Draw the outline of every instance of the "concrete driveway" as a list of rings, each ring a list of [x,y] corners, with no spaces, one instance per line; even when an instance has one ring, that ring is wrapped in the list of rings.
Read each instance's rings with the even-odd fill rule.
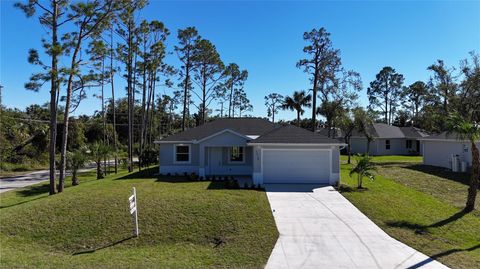
[[[370,220],[332,187],[320,187],[311,185],[279,184],[267,184],[266,188],[269,201],[280,236],[268,261],[266,268],[383,268],[449,268],[410,247],[392,238]]]

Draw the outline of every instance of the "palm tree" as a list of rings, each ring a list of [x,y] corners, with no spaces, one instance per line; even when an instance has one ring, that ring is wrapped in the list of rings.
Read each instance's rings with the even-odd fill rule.
[[[103,179],[104,177],[102,169],[102,159],[107,156],[110,151],[110,148],[106,145],[105,144],[97,142],[89,146],[90,155],[91,159],[96,163],[97,179]]]
[[[469,212],[473,211],[475,207],[475,202],[477,193],[480,183],[480,161],[479,150],[476,144],[480,139],[480,125],[477,123],[470,122],[464,118],[459,115],[454,115],[450,117],[448,125],[449,133],[455,133],[458,139],[463,140],[468,140],[471,144],[472,162],[471,177],[468,192],[467,200],[466,205],[464,211]]]
[[[78,170],[82,168],[86,165],[88,159],[84,150],[79,149],[73,152],[67,152],[67,163],[68,167],[71,171],[72,175],[72,186],[80,185],[77,176]]]
[[[360,189],[362,188],[363,178],[366,177],[372,180],[374,180],[375,176],[372,172],[377,170],[374,163],[370,160],[373,159],[367,154],[365,155],[359,155],[359,156],[356,161],[357,163],[355,167],[351,169],[350,174],[349,172],[350,178],[353,174],[357,173],[357,188]]]
[[[288,96],[286,96],[281,107],[285,110],[289,110],[294,111],[294,109],[297,113],[297,126],[300,126],[300,116],[304,114],[305,111],[304,111],[303,107],[311,107],[311,98],[312,98],[310,94],[307,95],[305,91],[295,91],[292,97]]]

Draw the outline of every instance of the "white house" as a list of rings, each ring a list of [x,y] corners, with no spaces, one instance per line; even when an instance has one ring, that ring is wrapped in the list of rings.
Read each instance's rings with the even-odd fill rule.
[[[429,135],[424,131],[414,127],[399,127],[382,123],[375,123],[369,126],[369,134],[373,137],[373,141],[370,142],[368,153],[373,156],[386,155],[422,155],[421,138],[427,137]],[[350,139],[351,153],[354,154],[362,154],[367,152],[367,139],[364,133],[357,130],[354,130]],[[344,137],[340,130],[331,131],[331,135],[340,141],[344,142]],[[327,135],[328,129],[322,129],[318,131],[323,135]]]
[[[195,173],[201,176],[212,176],[229,175],[250,176],[255,184],[274,183],[308,183],[335,184],[340,179],[340,147],[345,145],[338,141],[324,136],[295,126],[274,124],[265,119],[257,118],[221,118],[205,124],[164,138],[155,142],[160,144],[159,161],[161,174],[172,174]]]
[[[464,161],[467,169],[472,166],[472,162],[471,141],[460,140],[456,134],[450,134],[444,131],[443,133],[426,137],[421,139],[423,146],[423,162],[424,164],[452,169],[452,156],[458,160],[453,162],[453,163],[457,162],[456,169],[461,170],[461,163]],[[480,141],[475,144],[480,148]]]

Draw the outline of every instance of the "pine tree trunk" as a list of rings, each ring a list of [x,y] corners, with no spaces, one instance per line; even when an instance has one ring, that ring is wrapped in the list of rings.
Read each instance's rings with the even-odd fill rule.
[[[117,148],[117,144],[116,123],[116,119],[115,100],[114,81],[113,60],[113,28],[112,26],[110,35],[111,49],[110,67],[111,75],[111,83],[112,103],[113,123],[113,132],[114,148],[115,168],[115,174],[119,173],[118,172],[118,163]]]
[[[74,50],[71,61],[70,72],[67,84],[67,92],[65,105],[64,118],[61,149],[60,171],[58,188],[58,192],[62,192],[64,189],[64,185],[66,170],[66,156],[68,140],[69,116],[71,100],[73,93],[73,79],[77,65],[77,57],[80,50],[83,32],[83,28],[81,27],[78,34],[78,38],[77,43]]]
[[[474,140],[471,144],[472,150],[472,170],[470,182],[468,192],[467,200],[465,210],[466,212],[470,212],[474,210],[475,206],[476,197],[479,186],[480,167],[479,152]]]
[[[232,112],[231,114],[232,106],[233,90],[233,85],[230,86],[229,102],[229,109],[228,116],[230,119]]]
[[[187,102],[189,93],[189,84],[190,60],[188,55],[187,57],[185,67],[185,72],[186,72],[184,84],[184,96],[183,105],[182,124],[182,131],[184,131],[187,127],[186,128],[187,122],[187,109],[188,111],[187,104],[188,106]]]
[[[57,100],[56,96],[59,91],[58,86],[58,67],[57,69],[58,61],[58,54],[54,51],[51,57],[52,62],[51,71],[51,78],[50,101],[50,124],[49,159],[49,195],[55,194],[56,164],[56,147],[57,125]],[[54,47],[58,46],[57,31],[58,10],[58,6],[57,1],[52,1],[52,7],[53,11],[52,20],[52,46]]]
[[[132,129],[133,127],[132,120],[133,122],[132,115],[133,106],[132,101],[132,91],[133,93],[132,84],[132,73],[133,57],[132,38],[133,40],[132,31],[133,31],[132,26],[133,22],[133,18],[130,17],[128,23],[128,44],[127,67],[127,78],[128,112],[128,171],[131,172],[133,171],[132,161],[133,145],[133,140]]]
[[[143,154],[143,152],[145,141],[144,139],[145,135],[145,124],[146,110],[145,105],[146,107],[147,89],[146,66],[146,63],[144,60],[142,74],[143,79],[142,88],[142,98],[141,115],[142,123],[141,121],[140,142],[139,152],[140,158]],[[141,160],[139,157],[139,169],[141,169],[142,163],[141,165]],[[144,48],[144,52],[145,54],[145,50]]]
[[[202,90],[202,123],[203,125],[206,121],[206,90],[207,92],[206,85],[206,80],[203,81]]]
[[[319,70],[315,70],[313,82],[312,104],[312,131],[315,132],[316,130],[316,112],[317,112],[316,108],[317,100],[318,74]]]
[[[102,73],[101,77],[102,81],[101,88],[101,93],[102,111],[103,131],[103,143],[106,145],[108,141],[107,142],[106,121],[105,110],[104,91],[104,85],[105,77],[104,79],[105,67],[105,55],[103,55],[102,58]],[[104,170],[105,176],[107,173],[107,160],[105,155],[104,157]]]

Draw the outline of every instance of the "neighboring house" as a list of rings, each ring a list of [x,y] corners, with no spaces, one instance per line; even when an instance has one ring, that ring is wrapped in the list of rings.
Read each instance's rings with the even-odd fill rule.
[[[172,174],[195,173],[202,177],[209,176],[229,175],[250,176],[255,184],[274,183],[311,183],[334,184],[340,179],[340,165],[339,150],[344,144],[340,142],[295,126],[274,124],[265,119],[255,118],[221,118],[205,124],[164,138],[155,142],[160,144],[159,162],[160,162],[160,174]]]
[[[421,139],[423,144],[423,162],[424,164],[452,169],[452,155],[457,158],[457,169],[460,169],[461,163],[465,162],[467,170],[472,164],[472,158],[471,145],[470,141],[457,139],[457,134],[444,132],[443,133],[426,137]],[[480,141],[476,143],[480,149]]]
[[[374,123],[369,128],[369,132],[373,138],[369,147],[369,155],[375,156],[378,155],[422,155],[422,151],[421,138],[429,136],[426,132],[420,129],[413,127],[399,127],[381,123]],[[367,139],[363,132],[359,132],[358,130],[354,130],[350,141],[352,154],[362,154],[367,152]],[[331,135],[340,141],[344,142],[343,134],[339,130],[335,130],[335,132],[331,131]],[[327,129],[323,129],[319,132],[324,135],[327,135]]]

